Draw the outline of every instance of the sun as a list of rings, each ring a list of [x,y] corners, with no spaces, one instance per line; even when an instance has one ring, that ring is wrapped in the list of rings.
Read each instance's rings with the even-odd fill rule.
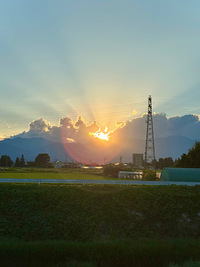
[[[104,131],[102,131],[100,130],[94,133],[90,132],[89,131],[89,135],[91,135],[95,137],[96,138],[98,138],[102,140],[108,141],[110,137],[110,132],[108,132],[108,128],[106,126]]]

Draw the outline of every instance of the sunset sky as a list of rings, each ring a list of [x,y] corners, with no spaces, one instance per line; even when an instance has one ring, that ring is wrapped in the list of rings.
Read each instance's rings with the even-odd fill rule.
[[[200,1],[172,0],[167,1],[145,0],[114,0],[41,0],[0,1],[0,31],[1,35],[0,48],[0,88],[1,92],[0,103],[0,138],[28,131],[30,122],[43,118],[56,126],[61,118],[68,116],[75,121],[79,114],[89,123],[95,121],[103,127],[107,126],[113,128],[116,121],[125,121],[140,117],[147,111],[147,99],[150,94],[153,99],[153,111],[157,113],[165,113],[167,117],[180,116],[188,114],[200,114],[199,102],[200,96],[200,15]]]

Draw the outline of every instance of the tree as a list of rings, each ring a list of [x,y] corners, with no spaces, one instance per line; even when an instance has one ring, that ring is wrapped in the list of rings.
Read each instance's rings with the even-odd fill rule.
[[[35,165],[41,167],[47,167],[49,166],[50,158],[49,154],[45,153],[41,153],[43,154],[38,154],[38,155],[35,159]]]
[[[153,161],[153,165],[155,166],[155,169],[162,169],[166,167],[172,167],[174,166],[174,162],[172,158],[170,157],[166,158],[159,158],[158,162],[155,158],[155,161]]]
[[[20,162],[19,157],[17,157],[15,163],[15,167],[19,167],[20,166]]]
[[[20,167],[25,167],[25,161],[23,153],[20,159]]]
[[[182,154],[181,158],[177,160],[176,165],[176,167],[191,168],[200,168],[200,142],[196,141],[194,146],[190,149],[189,148],[188,154]]]
[[[2,155],[0,159],[0,166],[7,167],[11,167],[13,164],[13,162],[10,157],[6,155]]]
[[[188,155],[184,153],[184,155],[183,153],[180,159],[179,157],[176,161],[175,167],[181,167],[186,168],[190,166]]]

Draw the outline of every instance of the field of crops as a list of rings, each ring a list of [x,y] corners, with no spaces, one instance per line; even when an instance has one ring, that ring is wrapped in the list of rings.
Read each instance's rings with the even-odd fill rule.
[[[0,247],[5,248],[0,250],[0,262],[4,261],[5,266],[10,266],[8,261],[12,260],[22,266],[24,261],[36,258],[44,265],[44,254],[46,259],[51,255],[52,264],[59,262],[60,266],[113,266],[125,266],[163,266],[170,263],[188,260],[200,260],[200,198],[200,187],[174,186],[104,186],[61,185],[0,184]],[[69,261],[73,265],[66,265]],[[46,266],[51,266],[48,261]],[[118,258],[118,264],[115,263]]]

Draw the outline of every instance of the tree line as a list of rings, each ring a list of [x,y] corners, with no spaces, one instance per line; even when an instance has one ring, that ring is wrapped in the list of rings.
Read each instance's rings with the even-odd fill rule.
[[[50,158],[49,154],[45,153],[40,153],[42,154],[38,154],[34,161],[29,161],[25,162],[25,159],[23,153],[20,158],[18,157],[16,158],[15,163],[14,163],[10,157],[11,156],[6,155],[2,155],[0,159],[0,166],[3,167],[13,167],[11,166],[18,167],[51,167],[50,164]]]
[[[160,158],[157,162],[156,160],[152,162],[152,165],[154,165],[156,169],[162,169],[165,167],[187,168],[200,168],[200,142],[198,141],[196,141],[194,145],[193,145],[191,149],[189,149],[187,154],[185,153],[182,154],[180,158],[179,158],[174,161],[173,160],[171,157],[165,158]]]
[[[200,168],[200,142],[198,141],[196,142],[195,142],[194,146],[190,149],[189,150],[187,154],[186,153],[182,154],[181,158],[178,158],[176,162],[176,167],[189,168]]]

